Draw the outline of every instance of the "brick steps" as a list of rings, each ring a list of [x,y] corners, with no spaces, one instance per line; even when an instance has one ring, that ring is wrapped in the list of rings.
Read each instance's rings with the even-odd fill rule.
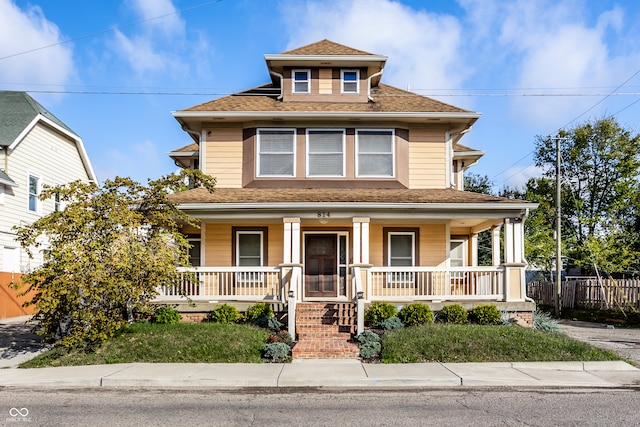
[[[296,331],[298,335],[298,340],[292,351],[293,359],[312,358],[356,358],[360,355],[358,346],[350,341],[356,330],[356,317],[354,305],[349,303],[301,303],[296,306]]]

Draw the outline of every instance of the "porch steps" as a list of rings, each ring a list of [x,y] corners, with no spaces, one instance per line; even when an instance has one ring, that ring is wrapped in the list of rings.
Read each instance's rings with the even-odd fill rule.
[[[359,358],[359,347],[351,341],[352,336],[356,331],[356,318],[355,305],[350,303],[299,303],[296,307],[296,329],[298,340],[292,351],[292,358],[297,359],[309,359],[313,358],[322,359],[349,358]]]

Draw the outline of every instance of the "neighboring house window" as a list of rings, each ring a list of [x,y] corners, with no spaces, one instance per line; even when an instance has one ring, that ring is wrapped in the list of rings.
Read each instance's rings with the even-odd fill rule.
[[[258,132],[258,140],[257,149],[258,153],[257,172],[257,177],[295,177],[295,131],[291,129],[279,129],[275,130],[267,129],[260,129]]]
[[[307,130],[307,177],[345,177],[344,170],[345,134],[344,130]]]
[[[0,204],[4,204],[5,200],[4,193],[5,193],[4,184],[0,184]]]
[[[54,212],[58,212],[62,210],[63,208],[61,201],[61,199],[60,194],[56,192],[53,197],[54,207]],[[61,185],[58,183],[54,183],[54,187],[58,187]]]
[[[20,272],[20,266],[19,249],[16,247],[12,247],[4,246],[2,254],[2,272]]]
[[[295,93],[310,93],[310,70],[293,70],[292,72],[293,80],[293,86],[292,91]]]
[[[393,177],[395,172],[394,167],[395,163],[394,156],[395,152],[394,147],[394,132],[391,130],[358,130],[356,134],[357,155],[356,164],[356,173],[358,177]]]
[[[39,196],[41,189],[41,185],[39,177],[33,175],[29,175],[28,180],[28,207],[30,211],[35,212],[40,212],[40,203]]]
[[[359,93],[359,70],[341,70],[341,83],[342,93]]]

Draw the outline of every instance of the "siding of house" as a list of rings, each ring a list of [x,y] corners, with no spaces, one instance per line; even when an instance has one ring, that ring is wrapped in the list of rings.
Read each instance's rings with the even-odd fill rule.
[[[215,266],[221,267],[233,265],[234,254],[232,252],[232,227],[255,227],[257,223],[243,223],[239,222],[232,224],[224,224],[206,223],[204,226],[204,241],[206,258],[203,265],[212,267]],[[273,224],[268,226],[267,258],[267,266],[277,266],[283,262],[283,247],[284,225],[278,224]]]
[[[411,189],[446,188],[446,164],[447,160],[446,151],[446,145],[444,139],[444,130],[430,129],[410,129],[409,134],[409,168],[410,172],[409,185]]]
[[[41,185],[47,184],[52,186],[65,183],[79,179],[88,180],[89,176],[85,168],[75,143],[46,125],[38,124],[29,133],[9,154],[7,174],[17,183],[18,187],[5,187],[4,204],[0,204],[0,217],[2,221],[0,225],[0,247],[20,247],[14,240],[15,234],[11,227],[26,225],[53,211],[55,203],[52,199],[41,201],[41,210],[38,214],[28,210],[28,178],[30,174],[39,177]],[[43,259],[39,253],[34,253],[34,259],[30,260],[24,250],[20,249],[20,266],[22,270],[38,267]],[[0,269],[3,264],[2,255],[4,251],[0,251]]]
[[[211,129],[209,134],[206,138],[205,152],[207,153],[203,168],[204,172],[216,178],[217,182],[217,186],[225,188],[242,188],[242,169],[243,165],[242,142],[242,130],[239,126],[238,128],[219,128]]]

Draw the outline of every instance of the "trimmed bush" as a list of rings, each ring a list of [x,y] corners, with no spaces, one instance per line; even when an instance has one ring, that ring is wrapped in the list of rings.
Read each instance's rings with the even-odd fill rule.
[[[443,307],[438,313],[437,317],[439,321],[444,323],[459,324],[464,324],[468,323],[468,312],[465,308],[458,304],[452,304]]]
[[[375,302],[369,306],[364,315],[365,324],[369,326],[375,325],[390,317],[397,316],[398,312],[397,308],[391,304],[386,302]]]
[[[374,327],[379,329],[388,330],[394,330],[403,328],[405,326],[401,320],[397,316],[393,316],[393,317],[388,318],[376,324]]]
[[[181,319],[181,315],[179,311],[172,307],[167,306],[163,306],[155,309],[152,319],[152,323],[165,324],[174,324],[179,323]]]
[[[221,304],[212,311],[210,315],[210,320],[216,323],[231,324],[237,322],[240,316],[238,309],[234,307],[227,304]]]
[[[475,307],[469,311],[469,320],[474,323],[482,325],[498,325],[502,323],[502,316],[500,312],[496,306],[491,304],[483,304]]]
[[[402,308],[398,316],[404,325],[409,326],[423,325],[424,324],[433,322],[433,313],[430,307],[423,303],[417,302],[406,305]]]
[[[381,351],[381,346],[380,337],[375,333],[369,330],[365,330],[363,333],[356,336],[355,340],[359,343],[360,355],[363,359],[368,359],[377,358]]]
[[[276,332],[282,329],[283,325],[276,317],[272,316],[270,317],[261,317],[257,319],[254,323],[256,326]]]
[[[273,317],[274,313],[271,304],[263,302],[259,302],[248,307],[245,313],[244,317],[245,321],[251,323],[255,323],[258,319],[262,318],[266,318]]]
[[[555,319],[553,319],[549,313],[536,309],[533,313],[533,319],[532,328],[545,332],[552,333],[562,333],[563,331],[561,327]]]
[[[263,352],[264,357],[269,360],[275,363],[282,362],[287,360],[291,349],[290,346],[283,342],[277,342],[273,343],[266,343]]]

